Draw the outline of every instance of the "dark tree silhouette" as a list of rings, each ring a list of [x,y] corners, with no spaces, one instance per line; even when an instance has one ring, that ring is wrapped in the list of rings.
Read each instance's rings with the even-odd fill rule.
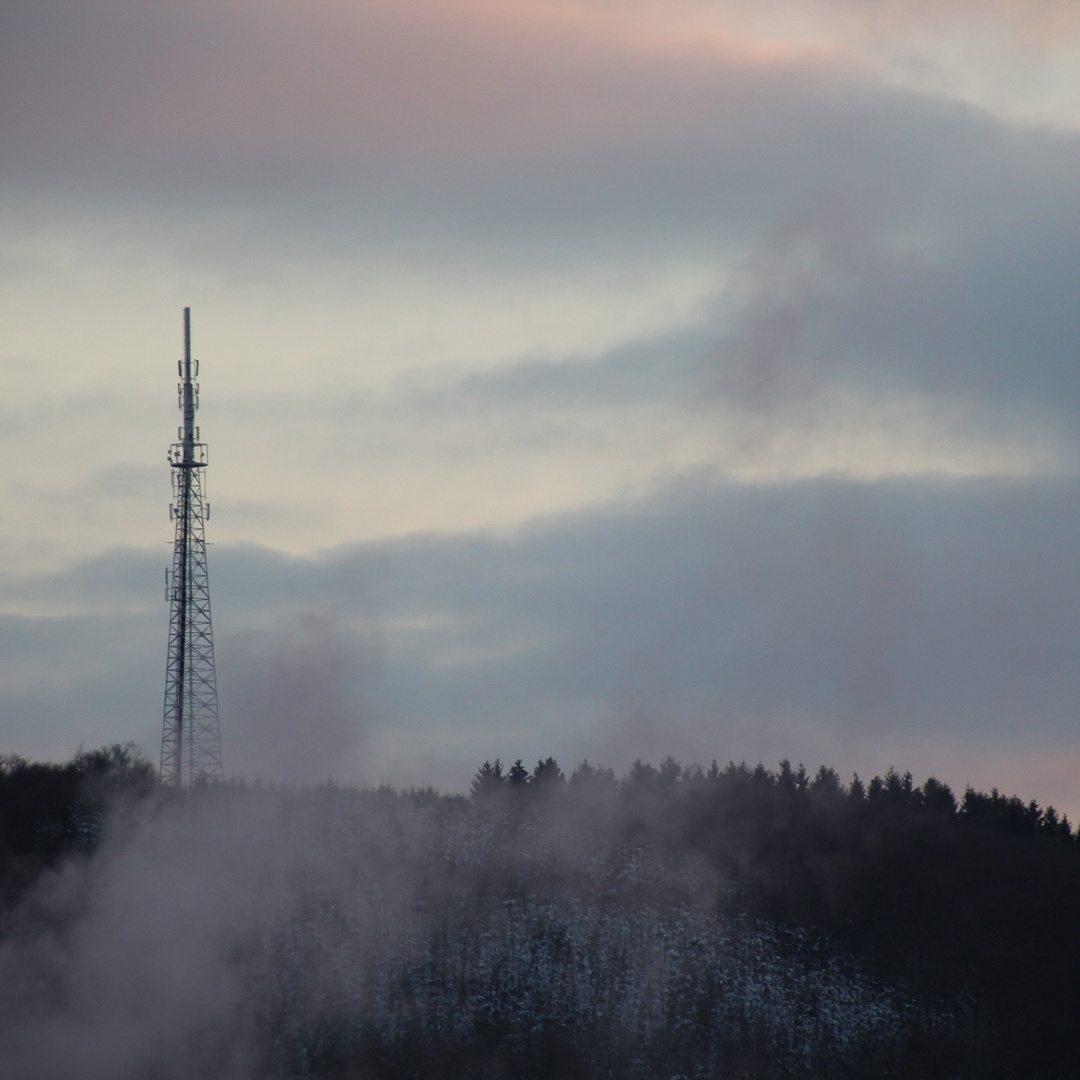
[[[538,761],[531,778],[530,782],[535,789],[542,791],[561,790],[565,782],[565,778],[553,756],[546,759]]]
[[[511,767],[507,774],[506,781],[513,787],[522,788],[529,782],[529,771],[524,767],[521,759],[517,759]]]
[[[501,792],[505,786],[505,779],[503,775],[501,762],[497,757],[494,762],[485,761],[476,772],[470,786],[470,793],[474,799],[484,799]]]

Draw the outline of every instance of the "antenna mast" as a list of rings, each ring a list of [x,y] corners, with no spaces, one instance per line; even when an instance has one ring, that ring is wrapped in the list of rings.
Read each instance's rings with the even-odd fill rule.
[[[184,422],[178,430],[179,441],[169,447],[173,500],[168,511],[176,526],[172,567],[166,574],[166,596],[170,606],[170,616],[161,758],[161,781],[166,786],[185,789],[201,781],[222,780],[223,776],[205,538],[205,521],[209,516],[209,503],[204,501],[202,475],[208,463],[207,445],[199,441],[199,430],[193,421],[198,407],[199,386],[192,379],[198,375],[198,361],[191,358],[190,308],[184,307],[184,355],[179,367],[178,404]]]

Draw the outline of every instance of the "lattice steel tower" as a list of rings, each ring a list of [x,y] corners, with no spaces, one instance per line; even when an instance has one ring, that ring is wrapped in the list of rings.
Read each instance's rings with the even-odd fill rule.
[[[198,361],[192,361],[190,338],[190,308],[184,308],[184,356],[179,366],[178,398],[184,424],[177,430],[180,441],[171,445],[168,456],[171,469],[173,500],[169,516],[176,524],[172,569],[166,573],[166,593],[170,608],[170,616],[161,758],[161,782],[170,787],[185,788],[201,781],[221,780],[223,775],[205,538],[205,521],[209,516],[209,504],[204,499],[202,476],[208,462],[206,443],[199,442],[199,430],[193,422],[198,405],[199,388],[192,378],[198,375]]]

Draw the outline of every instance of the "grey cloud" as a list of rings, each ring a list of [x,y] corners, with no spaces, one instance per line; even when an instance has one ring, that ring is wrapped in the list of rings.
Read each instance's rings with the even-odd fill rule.
[[[76,608],[85,611],[147,610],[164,601],[164,571],[167,555],[129,547],[111,549],[91,559],[61,571],[26,574],[8,572],[0,573],[0,609],[45,612]]]
[[[249,416],[272,414],[280,423],[299,414],[324,424],[331,417],[347,434],[347,442],[371,452],[364,435],[376,430],[380,448],[393,438],[404,443],[417,439],[417,426],[476,420],[501,428],[506,441],[522,441],[549,425],[551,417],[586,410],[617,411],[620,407],[664,403],[685,407],[698,399],[702,388],[710,384],[718,329],[706,318],[590,355],[564,356],[537,355],[509,358],[497,367],[479,372],[460,367],[406,372],[383,391],[340,391],[331,402],[319,394],[282,395],[271,400],[257,396],[228,403],[229,410],[241,409]]]
[[[540,689],[569,709],[636,693],[659,700],[675,715],[684,711],[810,713],[843,725],[973,725],[1006,736],[1016,708],[1060,734],[1073,681],[1069,659],[1079,626],[1068,599],[1075,587],[1068,522],[1076,511],[1074,490],[1048,487],[1035,491],[984,484],[892,484],[865,486],[821,482],[760,491],[691,485],[636,514],[613,511],[528,530],[513,543],[440,544],[394,550],[401,580],[428,612],[449,612],[489,644],[536,635],[542,643],[511,658],[455,667],[437,677],[440,687],[468,680]],[[495,708],[514,709],[512,697]]]
[[[502,408],[520,406],[536,409],[567,407],[611,406],[663,399],[687,402],[699,388],[706,371],[713,334],[713,327],[693,324],[619,345],[596,356],[564,358],[526,358],[489,371],[468,374],[445,387],[432,391],[411,391],[403,386],[405,400],[412,398],[437,409]]]
[[[25,615],[0,615],[0,639],[3,661],[0,665],[0,752],[57,759],[69,757],[80,745],[93,746],[132,739],[156,750],[160,730],[164,683],[165,621],[145,614],[105,614],[114,604],[105,599],[99,613],[48,617]]]
[[[1068,178],[1080,165],[1080,140],[1032,135],[1025,139],[1000,139],[996,164],[984,176],[953,177],[954,190],[925,220],[891,221],[867,204],[840,207],[835,214],[808,214],[792,223],[746,262],[743,276],[730,297],[731,330],[716,349],[723,391],[760,404],[785,396],[811,394],[830,383],[845,382],[876,389],[987,397],[998,402],[1074,403],[1078,390],[1074,344],[1080,325],[1069,284],[1077,277],[1080,227]]]
[[[1079,274],[1080,222],[1074,195],[1080,140],[1073,132],[1019,128],[967,107],[878,85],[866,72],[802,60],[768,64],[724,54],[690,65],[677,58],[635,58],[603,43],[507,36],[480,40],[467,64],[458,41],[431,77],[451,93],[447,106],[406,60],[427,57],[438,21],[431,8],[365,7],[370,48],[383,41],[402,62],[377,105],[329,107],[339,82],[352,94],[356,57],[328,38],[327,8],[293,41],[275,15],[241,6],[44,3],[3,7],[6,92],[4,179],[11,231],[44,229],[67,204],[94,216],[100,244],[126,244],[123,224],[227,278],[242,264],[254,275],[338,276],[349,260],[419,266],[442,274],[511,275],[608,274],[611,259],[652,268],[685,263],[736,267],[695,324],[593,359],[527,355],[509,370],[434,389],[402,385],[395,400],[363,401],[346,391],[327,413],[357,406],[414,416],[449,407],[494,412],[532,397],[539,420],[505,422],[507,435],[559,440],[543,411],[563,401],[609,403],[638,395],[711,392],[757,410],[807,399],[839,385],[887,398],[896,394],[952,397],[983,411],[982,427],[993,431],[1017,400],[1065,426],[1075,426],[1077,312],[1069,285]],[[315,89],[289,75],[318,61],[326,72]],[[596,127],[584,138],[566,118],[581,113]],[[235,71],[224,61],[241,41],[248,60]],[[484,104],[476,87],[501,87],[495,104]],[[271,81],[274,110],[251,89]],[[434,134],[432,109],[453,141]],[[711,379],[697,364],[712,349]],[[570,86],[567,100],[543,87]]]
[[[421,781],[464,783],[468,768],[484,757],[596,754],[620,764],[637,753],[737,757],[796,747],[859,747],[869,756],[946,740],[983,752],[1071,746],[1078,677],[1074,657],[1080,630],[1079,489],[1071,480],[1026,484],[912,481],[866,485],[822,480],[775,488],[732,488],[703,479],[686,481],[650,500],[539,522],[510,538],[418,536],[342,549],[311,559],[289,559],[257,549],[216,549],[212,568],[222,669],[224,726],[236,723],[238,743],[247,740],[252,768],[314,776],[333,757],[360,762],[377,751],[379,769]],[[61,664],[95,636],[99,654],[133,634],[135,623],[64,623],[65,640],[49,652]],[[87,681],[86,694],[124,696],[128,667],[104,665],[109,676]],[[158,649],[139,648],[146,670],[130,684],[157,687]],[[45,686],[38,709],[68,707],[74,690],[55,695]]]
[[[496,372],[401,382],[383,399],[341,392],[332,406],[299,389],[290,406],[350,423],[388,411],[405,441],[429,415],[496,416],[506,439],[542,436],[549,412],[701,397],[703,388],[751,409],[805,402],[835,386],[974,401],[990,429],[1021,403],[1041,422],[1076,426],[1080,224],[1075,193],[1080,138],[1072,132],[1026,130],[940,100],[880,87],[867,73],[806,62],[642,60],[558,41],[453,40],[430,84],[406,63],[360,111],[327,107],[358,63],[314,24],[291,41],[260,5],[41,3],[0,4],[1,174],[11,235],[88,215],[96,243],[129,254],[130,232],[184,266],[212,264],[215,275],[334,277],[349,260],[422,266],[436,274],[563,274],[604,281],[613,259],[659,269],[685,263],[737,267],[695,322],[589,358],[527,354]],[[252,547],[213,549],[210,568],[222,658],[226,745],[232,709],[237,755],[253,769],[316,776],[331,757],[418,756],[450,778],[481,757],[577,752],[751,755],[765,727],[779,747],[810,729],[825,740],[951,737],[984,745],[1066,744],[1075,696],[1077,490],[1073,481],[851,484],[824,481],[747,490],[698,478],[644,501],[540,522],[512,536],[413,536],[298,559]],[[116,551],[60,574],[0,578],[10,670],[0,691],[4,739],[21,752],[156,733],[165,637],[161,552]],[[394,45],[365,80],[439,45],[429,26],[396,24],[389,5],[368,5],[370,49]],[[63,422],[85,403],[46,402],[5,413],[12,423]],[[288,718],[307,714],[330,723],[309,754]],[[150,473],[96,477],[95,497],[151,477]],[[279,758],[262,757],[261,718]]]
[[[1016,392],[1040,404],[1075,400],[1077,317],[1068,284],[1077,277],[1080,225],[1074,193],[1080,143],[1075,133],[1020,128],[959,105],[882,87],[864,73],[802,61],[769,65],[721,55],[707,62],[633,58],[593,42],[573,49],[564,40],[498,39],[529,59],[516,67],[485,38],[468,64],[454,49],[437,76],[463,97],[437,119],[461,140],[453,146],[411,117],[436,111],[426,82],[405,63],[387,85],[386,116],[331,109],[323,98],[358,65],[316,25],[290,43],[285,25],[251,7],[45,4],[5,6],[5,98],[20,103],[7,118],[6,186],[11,204],[32,203],[46,189],[45,219],[68,199],[102,217],[122,201],[158,242],[222,269],[246,260],[261,273],[336,272],[320,258],[410,261],[457,275],[479,264],[518,274],[604,266],[613,257],[646,264],[736,261],[741,269],[714,300],[719,392],[759,406],[814,393],[838,381],[872,388],[1005,399]],[[399,17],[375,4],[369,31],[408,58],[427,57],[434,8]],[[597,116],[591,137],[532,139],[524,122],[555,67],[577,97],[551,100],[553,132],[567,131],[571,112]],[[522,392],[561,393],[544,363],[525,363],[512,376]],[[258,122],[223,138],[215,119],[232,108],[256,110]],[[507,91],[492,114],[469,79],[473,67]],[[322,56],[327,86],[310,90],[288,73]],[[457,389],[469,401],[514,390],[479,377]],[[397,106],[422,163],[387,135]],[[224,60],[238,40],[261,73],[232,72]],[[594,394],[585,377],[594,368],[558,371],[562,386]],[[272,116],[251,89],[279,77]],[[173,117],[171,91],[194,98],[192,120]],[[307,115],[324,142],[305,143]]]
[[[1024,739],[1056,743],[1071,737],[1069,700],[1076,690],[1071,654],[1078,632],[1071,534],[1078,505],[1073,487],[1048,485],[1033,490],[990,484],[895,484],[868,486],[821,482],[759,491],[691,485],[637,511],[614,510],[534,527],[512,542],[421,540],[343,554],[362,578],[366,559],[380,558],[380,592],[394,597],[395,615],[443,617],[414,632],[413,654],[426,650],[432,659],[416,668],[387,640],[386,700],[397,694],[424,715],[491,730],[563,715],[567,727],[644,707],[672,741],[713,742],[722,756],[726,725],[760,714],[794,732],[806,721],[841,732],[917,737],[942,732],[1010,745],[1017,737],[1017,716],[1024,716]],[[704,726],[712,736],[687,738],[686,724]],[[532,742],[542,752],[541,723]]]
[[[1051,48],[1076,28],[1079,16],[1075,6],[1065,0],[947,0],[942,2],[919,0],[901,5],[867,5],[847,0],[820,0],[811,6],[821,11],[835,11],[872,36],[889,36],[906,30],[925,33],[929,30],[946,28],[969,33],[989,29],[1009,32],[1028,49]],[[792,5],[790,0],[782,0],[769,6],[778,11],[802,8],[802,3]]]

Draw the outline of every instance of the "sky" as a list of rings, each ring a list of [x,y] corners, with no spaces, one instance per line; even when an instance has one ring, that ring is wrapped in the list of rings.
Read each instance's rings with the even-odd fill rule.
[[[635,759],[791,761],[867,776],[895,768],[1036,798],[1080,817],[1080,303],[1080,7],[1070,0],[188,0],[0,0],[0,752],[47,759],[129,738],[159,755],[167,627],[163,574],[170,555],[168,444],[174,439],[183,306],[190,306],[208,467],[210,570],[226,771],[237,776],[464,788],[484,758],[589,760],[624,769]]]

